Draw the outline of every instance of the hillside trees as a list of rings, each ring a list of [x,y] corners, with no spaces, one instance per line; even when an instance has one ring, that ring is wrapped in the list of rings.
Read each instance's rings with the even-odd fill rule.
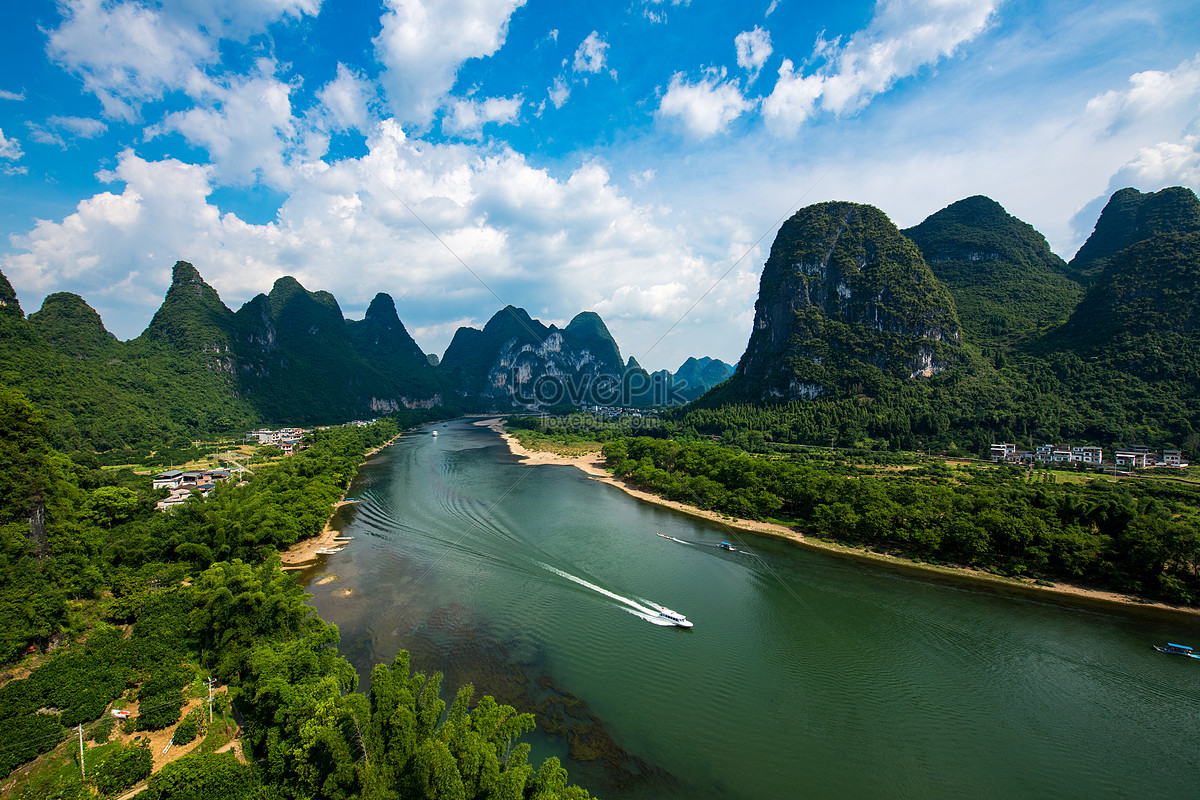
[[[614,474],[668,498],[750,519],[779,516],[815,534],[858,545],[893,547],[918,558],[946,560],[1011,574],[1082,581],[1118,590],[1189,604],[1200,602],[1200,490],[1186,485],[1165,485],[1149,480],[1066,485],[1030,483],[1024,472],[1010,467],[950,469],[942,465],[920,467],[909,474],[872,474],[868,470],[818,468],[791,460],[760,458],[715,445],[636,437],[618,440],[603,446],[606,459]]]

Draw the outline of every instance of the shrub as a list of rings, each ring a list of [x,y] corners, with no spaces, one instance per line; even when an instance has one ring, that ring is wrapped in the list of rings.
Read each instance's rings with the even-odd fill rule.
[[[88,771],[89,776],[101,794],[114,794],[124,791],[149,776],[152,768],[152,756],[148,743],[124,746],[118,744],[112,745]]]
[[[0,775],[6,775],[17,766],[57,746],[68,733],[59,725],[59,715],[32,713],[6,720],[0,727]]]
[[[152,800],[248,800],[258,796],[259,780],[253,766],[240,763],[232,753],[193,753],[166,765],[150,779],[145,796]]]
[[[100,744],[107,743],[116,725],[117,719],[111,715],[103,715],[91,729],[91,739]]]
[[[207,720],[207,711],[197,708],[190,712],[176,727],[173,739],[175,745],[186,745],[195,739],[197,735],[201,733]]]

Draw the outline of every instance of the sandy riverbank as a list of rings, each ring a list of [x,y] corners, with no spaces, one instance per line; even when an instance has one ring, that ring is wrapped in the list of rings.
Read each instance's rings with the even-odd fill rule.
[[[1031,580],[1010,579],[973,569],[926,564],[888,554],[823,541],[807,536],[795,529],[772,523],[732,518],[653,495],[615,478],[604,467],[604,460],[599,452],[573,457],[562,456],[555,453],[529,450],[521,445],[513,435],[504,430],[501,418],[490,418],[473,423],[499,432],[512,452],[528,465],[563,465],[576,467],[594,479],[616,487],[634,497],[721,525],[730,530],[731,540],[738,541],[737,532],[783,539],[800,546],[858,560],[873,562],[889,568],[916,572],[937,580],[963,582],[1005,593],[1015,593],[1079,607],[1101,610],[1120,610],[1173,622],[1200,622],[1200,609],[1155,603],[1118,593],[1058,583],[1052,586],[1038,586]]]
[[[341,507],[352,504],[358,501],[343,499],[335,504],[329,519],[320,533],[316,536],[296,543],[280,553],[283,570],[301,570],[310,567],[321,556],[316,551],[320,549],[343,546],[349,543],[334,541],[342,532],[332,527],[337,512]],[[403,434],[399,434],[387,442],[364,453],[364,459],[368,458],[399,440]]]
[[[341,500],[334,505],[333,512],[323,529],[317,536],[297,542],[281,553],[282,570],[300,570],[311,566],[321,555],[315,551],[321,549],[341,546],[348,543],[335,541],[334,537],[341,535],[341,531],[333,528],[333,521],[337,512],[341,507],[352,504],[358,501],[348,500]]]

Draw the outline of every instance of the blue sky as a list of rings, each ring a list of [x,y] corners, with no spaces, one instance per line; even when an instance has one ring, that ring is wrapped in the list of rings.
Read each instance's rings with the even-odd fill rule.
[[[1120,187],[1200,186],[1200,15],[1183,0],[1060,2],[1056,0],[891,0],[833,3],[703,0],[386,0],[382,3],[309,0],[37,0],[6,6],[0,53],[0,263],[28,314],[52,291],[78,292],[121,339],[138,336],[162,300],[175,260],[191,261],[234,310],[285,274],[337,297],[347,317],[360,318],[376,291],[391,293],[404,323],[425,351],[442,354],[458,325],[480,326],[505,303],[521,306],[545,322],[563,324],[582,309],[600,312],[623,350],[649,368],[676,368],[690,355],[738,360],[750,333],[760,271],[779,223],[801,205],[835,199],[872,203],[904,228],[964,196],[986,194],[1045,234],[1054,250],[1068,260],[1086,237],[1108,195]]]

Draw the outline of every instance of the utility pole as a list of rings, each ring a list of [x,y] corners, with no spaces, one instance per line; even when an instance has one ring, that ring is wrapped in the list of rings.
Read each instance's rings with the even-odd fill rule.
[[[213,696],[212,693],[212,683],[213,679],[210,675],[207,680],[208,690],[209,725],[211,726],[213,722],[212,703]]]
[[[80,758],[81,778],[86,778],[84,756],[84,747],[82,731],[82,724],[78,723],[78,730],[80,753]]]

